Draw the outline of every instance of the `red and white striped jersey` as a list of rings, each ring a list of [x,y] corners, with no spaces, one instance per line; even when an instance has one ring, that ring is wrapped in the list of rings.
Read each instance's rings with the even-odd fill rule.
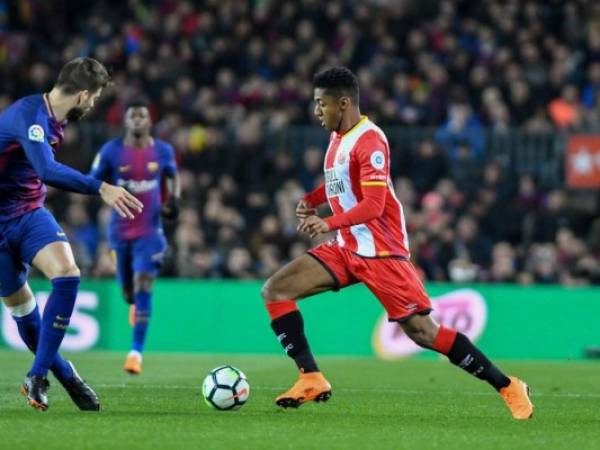
[[[390,152],[387,139],[383,131],[364,115],[359,123],[344,134],[331,133],[324,164],[326,196],[334,215],[341,214],[355,207],[363,197],[363,187],[372,186],[386,186],[385,206],[381,216],[366,223],[339,229],[336,236],[339,245],[361,256],[370,257],[402,256],[409,257],[409,247],[404,215],[402,206],[395,194],[390,175]]]

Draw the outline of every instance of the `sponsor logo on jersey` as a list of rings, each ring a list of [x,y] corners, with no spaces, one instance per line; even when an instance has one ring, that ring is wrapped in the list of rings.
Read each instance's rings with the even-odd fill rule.
[[[129,180],[117,179],[117,185],[123,187],[130,192],[136,194],[145,193],[158,188],[158,184],[157,180]]]
[[[326,169],[325,173],[326,193],[328,198],[339,196],[345,193],[345,187],[343,181],[337,177],[335,169]]]
[[[371,154],[370,162],[373,167],[378,170],[382,170],[385,166],[385,158],[384,154],[381,150],[377,150]]]
[[[159,165],[157,162],[153,161],[147,163],[147,169],[151,172],[156,172],[158,169]]]
[[[28,139],[35,142],[44,142],[45,133],[44,132],[43,127],[38,124],[34,124],[29,127],[28,132]]]

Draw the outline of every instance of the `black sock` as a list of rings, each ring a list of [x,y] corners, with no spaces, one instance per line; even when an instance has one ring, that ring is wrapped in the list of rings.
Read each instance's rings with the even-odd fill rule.
[[[296,310],[277,318],[271,322],[271,326],[277,337],[287,354],[293,359],[300,370],[305,373],[314,372],[318,372],[319,370],[315,360],[310,350],[308,342],[304,333],[304,325],[302,316],[298,310]]]
[[[475,347],[468,337],[461,333],[457,333],[456,338],[447,355],[450,361],[454,364],[480,379],[485,380],[497,390],[510,385],[510,379],[503,374],[482,352]]]

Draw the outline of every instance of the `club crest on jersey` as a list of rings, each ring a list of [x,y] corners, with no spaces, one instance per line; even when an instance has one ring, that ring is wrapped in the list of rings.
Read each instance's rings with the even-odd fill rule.
[[[382,170],[385,166],[385,157],[383,152],[379,150],[377,150],[371,154],[370,162],[373,167],[378,170]]]
[[[28,139],[35,142],[44,142],[44,138],[45,134],[43,129],[40,125],[36,124],[34,124],[29,127],[28,132]]]
[[[344,194],[345,190],[344,184],[342,180],[338,178],[335,169],[327,169],[325,172],[325,177],[326,193],[328,198],[335,197]]]
[[[158,166],[159,166],[157,162],[153,161],[150,162],[148,162],[147,167],[147,169],[151,172],[155,172],[158,170]]]

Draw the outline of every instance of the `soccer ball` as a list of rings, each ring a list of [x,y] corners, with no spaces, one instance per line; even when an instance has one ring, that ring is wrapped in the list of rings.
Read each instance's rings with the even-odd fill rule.
[[[248,399],[250,392],[250,387],[247,379],[244,373],[236,368],[228,365],[224,365],[215,368],[207,375],[203,382],[202,391],[205,402],[209,406],[218,410],[232,410],[237,409],[244,405]]]

